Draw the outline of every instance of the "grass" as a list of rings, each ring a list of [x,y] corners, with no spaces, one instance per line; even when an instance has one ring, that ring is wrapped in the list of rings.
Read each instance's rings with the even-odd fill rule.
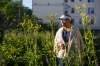
[[[94,38],[94,43],[96,44],[94,44],[96,52],[97,59],[100,66],[100,30],[93,30],[94,37],[95,36],[98,38]],[[83,32],[85,31],[81,30],[80,30],[82,35],[84,35]],[[84,38],[84,37],[83,36],[83,38]]]
[[[95,35],[99,37],[95,39],[94,40],[94,41],[96,49],[96,53],[98,60],[100,66],[100,33],[99,35],[100,32],[95,32]]]
[[[0,45],[0,66],[57,66],[56,63],[56,57],[54,51],[53,53],[54,39],[55,31],[53,27],[52,30],[53,31],[48,31],[42,32],[44,31],[40,31],[38,30],[42,27],[40,25],[32,23],[33,22],[29,19],[24,19],[22,23],[21,23],[19,28],[15,29],[13,29],[6,31],[5,32],[2,43]],[[82,66],[80,59],[79,50],[78,52],[77,42],[73,44],[71,50],[70,48],[69,56],[64,59],[65,60],[65,64],[67,64],[64,66]],[[98,39],[94,41],[97,42],[98,45],[100,39]],[[75,36],[74,41],[77,41],[76,37]],[[98,57],[100,56],[97,53]],[[49,62],[46,61],[48,60]]]
[[[4,38],[3,42],[0,46],[0,54],[2,57],[0,61],[0,66],[21,66],[19,65],[24,66],[44,66],[47,64],[45,63],[46,61],[47,58],[49,62],[49,66],[56,66],[56,57],[53,51],[53,47],[54,45],[53,40],[54,42],[54,37],[53,33],[49,32],[28,32],[30,33],[26,32],[25,33],[23,32],[19,32],[16,30],[17,31],[14,30],[6,32]],[[79,58],[78,54],[77,53],[77,48],[76,50],[72,50],[76,48],[75,47],[73,44],[73,49],[71,49],[69,57],[65,59],[66,65],[67,66],[73,65],[77,66],[81,65],[78,63],[80,63],[78,58]]]

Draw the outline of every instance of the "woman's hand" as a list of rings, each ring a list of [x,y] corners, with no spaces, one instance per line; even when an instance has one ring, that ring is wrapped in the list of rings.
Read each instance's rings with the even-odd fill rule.
[[[64,44],[61,44],[61,49],[63,49],[64,51],[65,48]]]

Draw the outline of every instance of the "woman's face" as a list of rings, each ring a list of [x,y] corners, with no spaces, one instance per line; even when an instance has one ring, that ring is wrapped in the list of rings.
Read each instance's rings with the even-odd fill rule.
[[[71,28],[71,24],[72,25],[70,20],[68,19],[66,20],[62,20],[63,26],[67,28]]]

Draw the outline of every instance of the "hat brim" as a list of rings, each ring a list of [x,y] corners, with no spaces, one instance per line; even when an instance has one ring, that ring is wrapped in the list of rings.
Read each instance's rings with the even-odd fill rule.
[[[59,18],[59,20],[71,20],[68,18]]]

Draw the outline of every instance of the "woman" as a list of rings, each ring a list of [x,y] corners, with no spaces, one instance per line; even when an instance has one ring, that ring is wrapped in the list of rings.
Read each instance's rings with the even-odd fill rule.
[[[72,40],[71,36],[72,28],[72,22],[71,17],[63,15],[60,17],[61,22],[61,26],[56,33],[56,35],[54,41],[54,52],[56,53],[57,61],[57,65],[64,66],[63,62],[62,61],[68,54],[68,53],[70,49]]]

